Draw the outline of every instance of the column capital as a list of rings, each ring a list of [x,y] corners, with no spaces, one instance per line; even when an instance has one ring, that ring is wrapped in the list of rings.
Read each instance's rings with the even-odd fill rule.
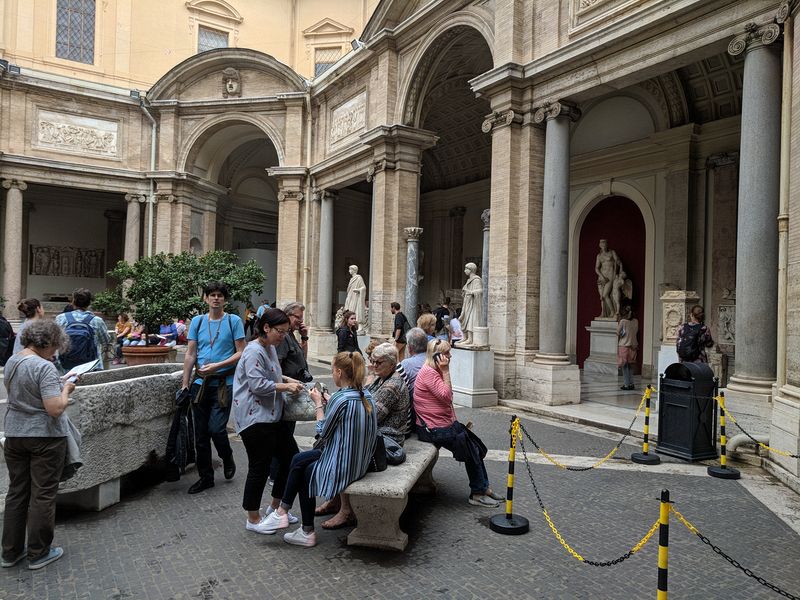
[[[126,215],[123,211],[113,210],[104,210],[104,216],[107,220],[112,221],[122,222],[126,219]]]
[[[298,190],[282,190],[278,193],[277,198],[278,202],[281,203],[287,201],[295,201],[299,202],[303,197],[303,192]]]
[[[482,124],[481,129],[483,133],[490,133],[494,130],[509,126],[514,123],[521,124],[523,121],[523,115],[516,113],[514,110],[506,109],[507,110],[495,111],[488,115],[486,117]]]
[[[464,217],[467,211],[466,207],[460,206],[449,209],[448,214],[451,217]]]
[[[789,16],[790,10],[789,2],[785,0],[780,4],[772,22],[760,25],[754,22],[748,23],[745,27],[745,32],[734,37],[729,44],[728,49],[728,53],[734,57],[748,51],[767,46],[778,40],[782,33],[783,24]]]
[[[423,232],[423,228],[417,227],[407,227],[403,229],[407,238],[407,242],[419,241],[420,238]]]
[[[339,196],[339,191],[335,189],[327,189],[315,188],[312,190],[311,199],[315,202],[319,202],[324,199],[335,200]]]
[[[491,209],[485,209],[481,214],[481,219],[484,225],[484,230],[489,230],[490,226],[491,214]]]
[[[157,193],[156,196],[156,201],[159,203],[172,203],[176,201],[176,196],[172,194],[166,193]]]
[[[144,194],[134,193],[126,193],[124,197],[127,202],[133,202],[146,203],[146,197]]]
[[[377,173],[387,170],[392,170],[396,166],[394,161],[390,161],[386,159],[380,159],[375,161],[368,167],[366,175],[366,181],[371,182],[374,178]]]
[[[533,115],[533,122],[536,124],[541,124],[546,121],[560,117],[567,118],[573,121],[577,121],[581,117],[581,112],[574,103],[562,100],[560,101],[551,101],[547,102],[542,106],[537,108]]]
[[[2,181],[2,187],[8,190],[12,188],[16,189],[20,191],[24,191],[27,189],[27,185],[24,181],[16,179],[6,179]]]
[[[718,168],[723,166],[734,165],[738,163],[739,157],[738,152],[733,152],[729,153],[725,152],[711,155],[707,158],[706,165],[707,168],[712,169]]]

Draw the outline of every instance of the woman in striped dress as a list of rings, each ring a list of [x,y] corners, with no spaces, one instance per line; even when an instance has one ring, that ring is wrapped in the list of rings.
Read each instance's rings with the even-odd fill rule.
[[[280,506],[265,519],[262,526],[273,531],[288,527],[288,511],[299,493],[303,525],[295,531],[284,535],[284,541],[290,544],[310,547],[316,544],[314,522],[315,496],[321,496],[329,500],[342,492],[346,487],[366,474],[373,455],[377,431],[377,422],[374,402],[368,391],[363,389],[365,366],[363,357],[357,352],[341,352],[333,358],[332,371],[334,384],[340,388],[330,399],[325,410],[322,397],[316,389],[311,392],[319,419],[316,426],[321,447],[297,454],[292,460],[289,476]]]

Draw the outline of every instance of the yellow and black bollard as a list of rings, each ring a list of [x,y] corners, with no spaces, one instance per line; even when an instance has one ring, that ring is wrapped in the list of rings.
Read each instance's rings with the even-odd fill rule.
[[[490,518],[489,526],[491,530],[497,533],[508,535],[520,535],[529,532],[529,520],[519,515],[514,515],[512,510],[515,462],[516,441],[520,435],[520,423],[518,417],[512,416],[511,420],[510,435],[510,443],[508,473],[506,497],[506,509],[505,513],[496,515]]]
[[[657,600],[667,600],[668,596],[668,552],[669,530],[669,515],[671,511],[671,503],[669,497],[669,491],[665,489],[661,491],[660,506],[659,529],[658,566],[658,575]]]
[[[631,461],[639,464],[654,465],[660,463],[660,457],[654,454],[649,454],[649,430],[652,386],[648,384],[644,392],[645,402],[645,412],[643,436],[643,449],[641,453],[635,453],[631,455]]]
[[[740,478],[740,473],[738,469],[727,467],[726,446],[727,439],[725,427],[726,425],[724,392],[719,392],[718,401],[720,408],[719,420],[720,434],[720,466],[709,466],[706,471],[710,476],[718,478],[735,480]]]

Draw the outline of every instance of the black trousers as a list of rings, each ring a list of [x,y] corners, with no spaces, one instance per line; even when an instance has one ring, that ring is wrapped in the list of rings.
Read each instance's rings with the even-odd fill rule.
[[[309,487],[314,465],[321,456],[322,452],[316,448],[296,454],[292,460],[288,478],[282,500],[282,503],[288,510],[292,505],[299,493],[302,521],[302,525],[313,528],[315,514],[316,498],[309,495]]]
[[[281,421],[273,423],[255,423],[239,433],[248,456],[248,471],[243,494],[243,508],[248,511],[259,511],[271,464],[276,460],[279,464],[272,491],[272,498],[283,498],[292,458],[300,451],[292,434],[293,427],[289,427],[290,423]]]

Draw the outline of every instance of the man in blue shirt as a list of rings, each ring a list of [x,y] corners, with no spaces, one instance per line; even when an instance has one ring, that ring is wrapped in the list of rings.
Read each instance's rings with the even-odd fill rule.
[[[211,456],[211,443],[212,439],[223,464],[225,479],[233,479],[236,468],[226,428],[231,409],[233,375],[238,361],[245,346],[245,334],[241,317],[223,312],[229,293],[227,286],[220,282],[210,282],[203,289],[203,299],[209,307],[209,313],[192,318],[187,337],[188,345],[184,363],[182,388],[191,390],[195,434],[196,460],[197,469],[200,479],[189,488],[188,493],[195,494],[214,486],[214,475]],[[191,381],[193,368],[197,378]]]

